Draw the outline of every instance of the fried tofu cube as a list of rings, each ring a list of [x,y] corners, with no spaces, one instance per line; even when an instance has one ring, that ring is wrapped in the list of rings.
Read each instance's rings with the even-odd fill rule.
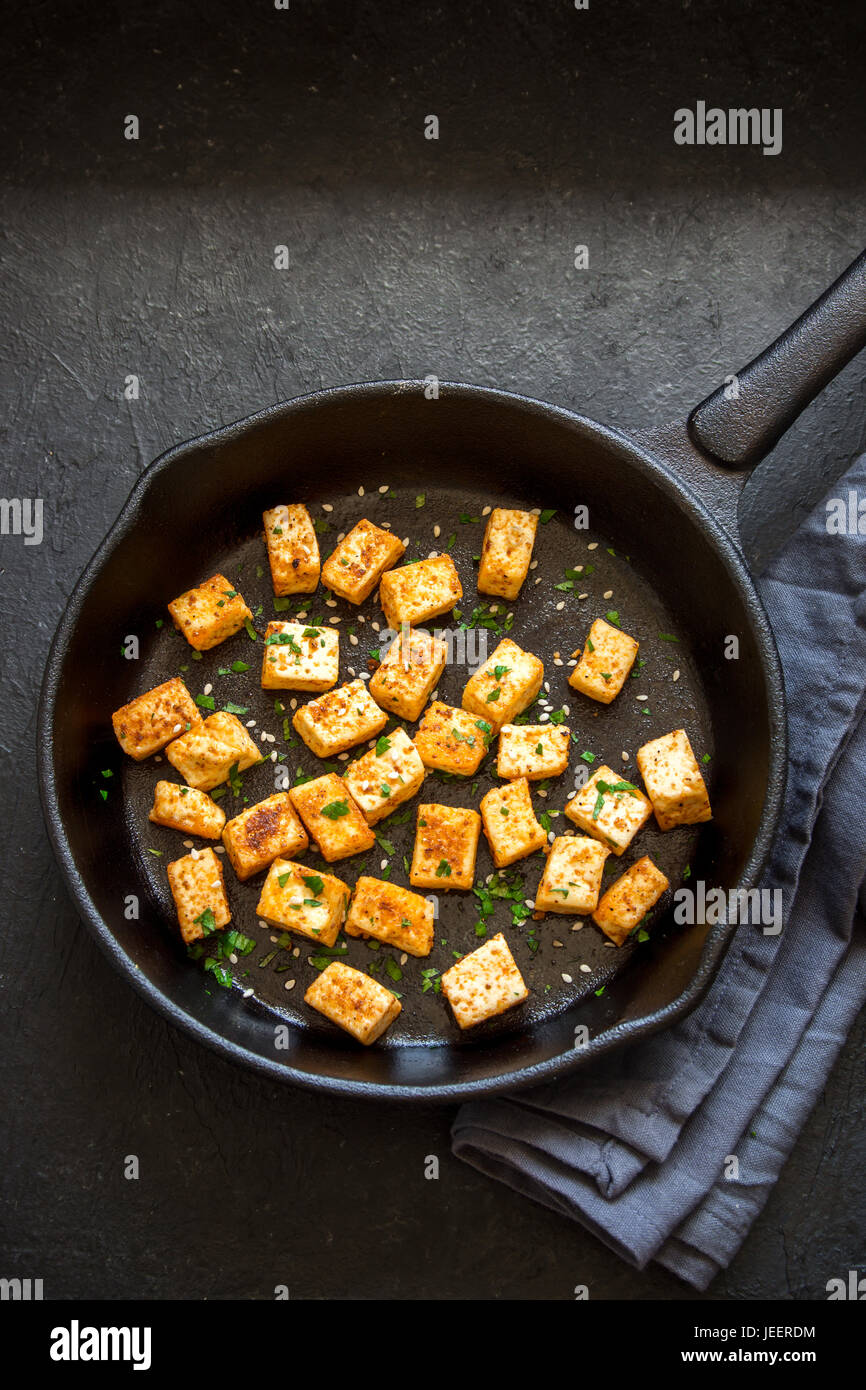
[[[454,775],[470,776],[476,773],[488,749],[494,728],[490,722],[468,711],[436,701],[425,711],[415,736],[415,745],[425,767],[444,771]]]
[[[580,660],[569,676],[569,685],[598,702],[605,704],[611,703],[620,691],[631,670],[639,648],[639,643],[627,634],[602,619],[596,619],[591,626]]]
[[[277,505],[263,513],[263,524],[274,593],[279,597],[297,593],[312,593],[317,588],[320,574],[320,555],[315,529],[306,506],[299,504]]]
[[[497,646],[492,654],[470,678],[463,692],[462,705],[466,709],[490,722],[497,732],[505,723],[512,723],[519,714],[531,704],[540,690],[544,674],[543,664],[537,656],[523,650],[509,638],[504,638]]]
[[[308,627],[304,623],[273,621],[268,624],[265,636],[261,676],[261,684],[263,689],[323,692],[336,685],[339,676],[339,632],[334,627]]]
[[[382,576],[379,590],[380,600],[388,625],[399,632],[404,622],[411,626],[422,623],[449,612],[462,597],[462,586],[451,556],[442,554],[428,559],[399,567]]]
[[[410,722],[418,719],[431,693],[437,685],[447,660],[448,648],[445,642],[425,630],[405,628],[391,644],[369,682],[369,692],[381,707]]]
[[[535,818],[528,781],[525,777],[510,782],[500,788],[494,788],[483,797],[480,804],[482,821],[495,866],[499,868],[505,867],[545,846],[547,842],[547,833]]]
[[[500,731],[496,764],[498,776],[510,780],[524,777],[530,780],[540,780],[561,775],[567,770],[570,750],[570,729],[563,725],[521,725],[507,724]]]
[[[330,691],[298,709],[293,716],[293,725],[307,746],[320,758],[331,758],[365,740],[376,737],[388,722],[388,716],[371,697],[363,681],[358,679]]]
[[[621,946],[669,887],[669,880],[654,864],[650,858],[645,856],[639,860],[607,889],[593,915],[593,919],[601,929],[617,946]]]
[[[596,840],[585,836],[566,835],[555,838],[550,847],[546,865],[535,898],[535,911],[574,915],[583,915],[593,912],[598,904],[604,866],[610,852]]]
[[[478,592],[513,599],[517,597],[528,573],[539,519],[534,513],[518,510],[494,508],[489,517],[483,539],[477,584]]]
[[[345,917],[351,892],[349,885],[334,875],[319,873],[299,863],[278,857],[271,865],[262,887],[256,910],[257,915],[271,926],[287,930],[329,947],[333,946]]]
[[[434,937],[434,908],[432,902],[420,895],[390,882],[362,875],[357,881],[345,924],[345,933],[350,936],[375,939],[396,949],[417,957],[427,956],[432,948]]]
[[[138,762],[164,748],[169,742],[191,728],[203,724],[203,717],[180,677],[175,677],[140,695],[114,712],[112,716],[113,728],[121,748]]]
[[[321,574],[322,583],[338,596],[356,605],[363,603],[375,589],[383,573],[393,567],[406,551],[400,538],[362,518],[348,533],[325,562]]]
[[[318,844],[320,852],[327,862],[333,862],[371,849],[375,843],[375,836],[343,779],[334,773],[329,773],[291,789],[289,795],[311,838]]]
[[[344,774],[344,781],[369,824],[373,825],[390,814],[419,791],[424,781],[425,769],[413,742],[401,727],[381,736],[372,749],[348,765]]]
[[[228,779],[232,767],[236,764],[240,773],[261,760],[259,750],[237,717],[225,712],[215,712],[201,724],[175,740],[166,747],[166,757],[189,785],[207,792]]]
[[[162,780],[155,785],[153,806],[148,817],[154,823],[204,838],[219,839],[226,820],[225,813],[206,793],[196,789]]]
[[[176,908],[182,939],[188,944],[226,926],[232,920],[225,889],[222,866],[212,848],[198,851],[194,850],[181,858],[168,864],[167,869],[169,884]]]
[[[472,1027],[504,1012],[526,1000],[529,992],[503,935],[499,933],[451,966],[441,977],[441,988],[451,1007],[456,1021],[461,1029]]]
[[[309,838],[295,810],[288,792],[280,792],[242,811],[226,824],[222,833],[222,840],[237,877],[243,881],[269,866],[275,858],[290,859],[308,850]]]
[[[304,1001],[366,1046],[376,1041],[400,1013],[402,1006],[394,994],[369,976],[339,961],[333,961],[306,990]]]
[[[687,825],[709,821],[712,815],[707,788],[687,735],[684,729],[677,729],[642,746],[637,752],[636,759],[651,801],[658,825],[664,831],[679,825]]]
[[[651,803],[635,785],[621,779],[615,771],[606,765],[602,765],[564,808],[565,815],[584,832],[608,846],[617,856],[621,856],[652,813]]]
[[[202,584],[182,594],[167,605],[174,624],[194,649],[201,651],[208,650],[235,635],[253,615],[242,597],[224,576],[216,574]]]
[[[456,889],[467,890],[472,888],[481,822],[480,816],[474,810],[431,803],[426,803],[419,806],[414,847],[409,876],[410,883],[415,887],[439,891]]]

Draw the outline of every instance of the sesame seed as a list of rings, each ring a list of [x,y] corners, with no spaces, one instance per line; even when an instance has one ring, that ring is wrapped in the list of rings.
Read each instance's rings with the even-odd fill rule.
[[[541,510],[538,506],[530,510],[530,514],[535,516],[539,516]]]
[[[552,942],[553,947],[558,948],[563,948],[563,943],[557,939]]]
[[[606,599],[609,599],[613,597],[613,590],[604,591],[603,597]]]
[[[561,976],[563,982],[568,984],[573,983],[573,979],[571,975],[567,973],[563,972]]]
[[[582,921],[578,921],[572,926],[571,930],[574,932],[582,929],[584,922]]]
[[[591,967],[587,964],[580,964],[580,971],[583,973],[591,973]]]
[[[297,706],[298,703],[297,698],[293,697],[290,701],[290,708],[294,710]]]
[[[256,722],[255,718],[246,721],[246,727],[249,728],[255,727]]]
[[[277,754],[276,750],[273,750],[270,755],[271,762],[275,762],[277,759]]]
[[[339,624],[341,621],[341,617],[335,616],[330,619],[331,624]]]
[[[386,493],[389,489],[390,485],[386,484],[384,485],[380,485],[378,489],[379,493],[382,494]]]
[[[563,666],[562,660],[557,657],[554,657],[554,665],[559,667]]]
[[[359,497],[363,497],[365,495],[365,491],[363,486],[358,487],[358,495]]]
[[[530,563],[529,569],[532,570],[536,569],[538,565],[538,560],[534,558]]]
[[[541,788],[537,788],[538,794],[541,798],[546,798],[548,794],[547,790]]]
[[[347,669],[349,674],[353,677],[356,677],[356,672],[354,667],[350,666]]]
[[[406,964],[409,956],[405,952],[400,955],[399,962],[401,966]]]
[[[570,716],[570,706],[566,704],[563,704],[562,709],[565,716]]]
[[[646,694],[636,695],[636,699],[639,701],[645,701],[649,698]]]
[[[544,687],[543,685],[544,690],[548,693],[550,692],[550,686],[549,682],[544,682]]]
[[[438,538],[441,534],[441,528],[437,523],[433,529],[434,538]]]
[[[340,532],[337,538],[338,544],[342,542],[345,538],[345,532]]]
[[[333,511],[333,504],[322,504],[322,510],[328,513]]]
[[[403,539],[403,545],[408,548],[408,547],[410,543],[410,539],[407,535],[407,537]]]
[[[548,832],[548,841],[552,843],[555,838],[555,832],[552,830]]]
[[[577,660],[573,658],[568,661],[567,665],[570,667],[573,667],[577,665]]]
[[[358,639],[356,635],[350,634],[349,640],[351,645],[356,646],[358,645]]]
[[[482,516],[486,516],[489,515],[492,509],[490,505],[488,505],[483,508],[482,512]]]
[[[371,622],[371,626],[374,631],[379,632],[380,630],[380,626],[376,621]]]
[[[380,868],[385,869],[389,862],[387,858],[385,858],[380,861]]]
[[[588,593],[580,593],[578,596],[579,600],[583,600],[587,598],[588,598]]]
[[[338,760],[344,761],[348,760],[350,756],[348,752],[343,752],[338,755]]]
[[[627,762],[629,758],[629,755],[627,751],[623,750],[621,756],[623,762]]]
[[[180,732],[182,728],[182,724],[177,724],[174,728],[173,732],[176,734]]]
[[[230,952],[229,959],[232,964],[237,964],[238,958],[236,952]]]
[[[199,849],[193,848],[190,852],[190,857],[196,860],[199,856]]]
[[[534,582],[536,585],[540,583],[541,582],[541,578],[540,576],[535,578]]]
[[[392,525],[391,521],[383,521],[379,523],[382,529],[386,530],[390,530]]]
[[[207,683],[204,687],[204,694],[207,695],[211,694],[213,687],[212,683]]]
[[[251,986],[243,991],[243,997],[248,998],[253,995],[254,991]]]
[[[489,610],[491,615],[499,613],[499,606],[495,604],[491,604]]]
[[[592,551],[598,547],[598,542],[593,542],[588,544],[588,550]]]
[[[157,755],[155,759],[156,762],[161,762],[164,760],[163,759],[161,755]]]
[[[292,954],[294,958],[298,958],[300,955],[300,947],[296,947],[292,949]]]
[[[337,603],[335,599],[329,599],[325,601],[325,605],[333,608],[337,607]]]
[[[292,990],[295,986],[296,982],[297,981],[293,978],[286,981],[284,987],[288,991]]]
[[[306,619],[308,615],[306,610],[297,613],[297,619],[300,620]]]
[[[679,669],[676,669],[673,673],[672,680],[675,682],[679,680],[681,674]]]
[[[561,611],[564,607],[564,601],[561,601],[556,604],[556,611]]]

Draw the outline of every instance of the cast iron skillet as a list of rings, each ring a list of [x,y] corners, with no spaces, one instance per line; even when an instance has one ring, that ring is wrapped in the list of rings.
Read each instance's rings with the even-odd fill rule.
[[[404,1014],[379,1045],[364,1050],[303,1006],[300,995],[315,972],[306,957],[274,948],[254,917],[260,879],[240,886],[226,869],[235,925],[257,939],[257,949],[238,964],[234,989],[220,989],[186,958],[177,941],[163,866],[183,851],[178,834],[147,822],[154,781],[171,768],[123,759],[111,732],[110,711],[183,667],[193,694],[212,682],[218,701],[244,702],[294,766],[318,770],[312,754],[282,744],[280,720],[257,683],[262,646],[242,634],[197,662],[164,619],[166,601],[218,569],[235,581],[264,624],[275,615],[261,536],[261,511],[279,501],[304,500],[332,529],[321,537],[323,554],[362,515],[391,522],[417,557],[450,543],[463,581],[465,621],[476,602],[473,555],[481,544],[479,515],[486,504],[537,506],[557,512],[539,531],[538,567],[515,604],[511,637],[544,655],[552,705],[567,704],[576,740],[572,772],[584,748],[633,776],[639,743],[684,723],[707,765],[715,816],[711,824],[662,834],[648,825],[614,873],[648,852],[678,887],[688,866],[693,883],[748,889],[760,877],[780,815],[785,784],[786,730],[782,679],[774,642],[737,539],[736,506],[745,471],[768,453],[799,412],[866,342],[866,252],[792,327],[738,375],[738,393],[721,387],[693,412],[687,425],[632,438],[567,410],[508,393],[468,385],[397,381],[328,389],[272,408],[168,451],[147,469],[71,596],[49,655],[39,714],[39,776],[45,816],[54,849],[81,914],[112,961],[163,1015],[218,1051],[273,1077],[333,1092],[388,1098],[453,1099],[550,1081],[610,1049],[663,1028],[693,1008],[710,983],[736,926],[674,925],[670,892],[659,906],[649,941],[614,951],[591,924],[573,933],[569,919],[512,925],[509,902],[498,905],[488,930],[503,929],[532,990],[531,1002],[468,1036],[459,1036],[436,990],[421,991],[421,968],[445,969],[458,953],[478,945],[472,895],[442,895],[434,955],[404,966]],[[569,690],[550,653],[569,657],[594,617],[613,607],[640,642],[644,667],[612,706],[602,708]],[[311,617],[342,618],[342,678],[365,667],[376,640],[374,606],[326,608],[323,590],[307,607]],[[398,883],[414,826],[378,826],[386,838],[365,868],[376,874],[386,858]],[[473,806],[494,779],[483,773],[476,789],[429,778],[422,798]],[[252,802],[272,793],[274,769],[268,762],[247,773],[243,794]],[[447,670],[439,697],[458,704],[466,670]],[[593,565],[571,592],[553,587],[578,564]],[[536,858],[519,865],[529,898],[541,872]],[[560,811],[573,776],[550,789],[546,807]],[[121,649],[129,633],[140,637],[140,659],[124,660]],[[365,943],[354,941],[347,959],[362,966],[372,959]],[[247,675],[219,676],[239,656],[251,664]],[[590,530],[574,528],[575,506],[588,507]],[[351,861],[335,867],[353,881],[361,866]],[[738,638],[739,659],[725,659],[725,643]],[[483,837],[478,872],[491,872]],[[140,901],[138,919],[127,916],[132,895]]]

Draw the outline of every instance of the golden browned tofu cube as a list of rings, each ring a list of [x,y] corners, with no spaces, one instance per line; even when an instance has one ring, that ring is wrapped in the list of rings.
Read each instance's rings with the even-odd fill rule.
[[[400,1013],[402,1006],[394,994],[369,976],[339,961],[333,961],[309,987],[303,997],[306,1003],[367,1046],[376,1041]]]
[[[208,650],[236,634],[253,615],[242,597],[224,576],[216,574],[202,584],[182,594],[167,605],[174,624],[194,649],[201,651]]]
[[[166,747],[166,757],[189,785],[207,792],[227,779],[234,764],[240,773],[262,760],[258,748],[236,716],[220,711],[211,715],[201,724],[175,740]]]
[[[277,505],[263,513],[264,530],[274,592],[278,597],[297,593],[311,593],[317,588],[320,572],[320,555],[315,529],[306,506],[299,504]]]
[[[638,751],[636,757],[660,829],[667,830],[679,825],[687,825],[704,822],[713,818],[707,789],[685,729],[679,729],[643,745]]]
[[[346,915],[350,893],[349,885],[335,876],[314,871],[301,864],[279,858],[272,863],[263,885],[256,909],[257,915],[271,926],[288,930],[329,947],[333,946]]]
[[[522,725],[506,724],[500,731],[497,755],[497,775],[510,781],[523,777],[529,780],[540,780],[561,775],[567,770],[570,750],[570,729],[563,725]]]
[[[295,810],[288,792],[280,792],[246,809],[227,823],[222,833],[222,840],[237,877],[243,881],[269,866],[275,858],[290,859],[306,851],[309,846],[309,838]]]
[[[423,766],[462,776],[473,776],[483,760],[493,733],[493,727],[490,722],[468,711],[436,701],[425,712],[414,738]]]
[[[195,850],[166,866],[169,884],[175,904],[182,938],[188,944],[226,926],[232,919],[226,894],[221,863],[212,848],[201,850]]]
[[[605,861],[611,852],[596,840],[583,836],[568,835],[555,838],[550,847],[546,865],[535,898],[535,911],[575,915],[592,913],[597,908]]]
[[[395,631],[400,631],[404,622],[411,626],[429,621],[433,618],[449,612],[462,597],[462,588],[457,571],[450,556],[445,554],[402,566],[383,575],[380,584],[380,600],[388,625]]]
[[[528,511],[494,508],[489,516],[483,541],[477,583],[478,592],[513,599],[517,597],[529,570],[539,517]]]
[[[481,800],[481,817],[495,866],[503,868],[543,847],[547,842],[547,833],[535,817],[527,778],[519,778],[489,792]]]
[[[339,633],[335,627],[311,627],[301,623],[286,621],[272,621],[268,625],[265,635],[260,685],[265,689],[323,692],[335,685],[339,677]]]
[[[409,876],[410,883],[415,887],[439,891],[456,889],[467,890],[472,888],[481,822],[479,814],[471,809],[429,803],[419,806],[415,841]]]
[[[526,1000],[529,992],[503,935],[499,933],[457,962],[441,976],[441,988],[451,1007],[456,1021],[461,1029],[472,1027],[502,1013]]]
[[[225,813],[205,792],[166,781],[158,781],[154,790],[154,803],[148,817],[152,822],[190,834],[212,839],[219,839],[226,819]]]
[[[638,861],[610,886],[602,898],[592,918],[602,930],[617,946],[621,946],[669,887],[669,880],[654,864],[650,858],[645,856]]]
[[[584,832],[608,846],[617,856],[621,856],[653,812],[651,804],[641,791],[633,784],[620,778],[615,771],[606,765],[601,765],[586,784],[565,806],[565,815]]]
[[[391,644],[369,683],[369,693],[381,707],[402,718],[412,722],[418,719],[445,666],[448,654],[447,643],[423,629],[414,630],[406,628]]]
[[[425,768],[412,741],[403,729],[399,728],[379,737],[374,747],[347,766],[343,779],[368,822],[371,826],[390,814],[419,791],[424,781]]]
[[[354,937],[372,938],[416,957],[426,957],[432,948],[434,936],[434,905],[425,897],[392,883],[367,876],[360,876],[357,881],[345,925],[346,934]]]
[[[569,685],[591,698],[603,704],[610,704],[620,691],[631,670],[639,648],[639,642],[602,619],[596,619],[591,626],[580,660],[569,676]]]
[[[342,778],[333,772],[292,788],[289,795],[311,838],[318,844],[320,852],[327,862],[333,862],[370,849],[375,843],[375,836]]]
[[[293,725],[311,751],[322,759],[331,758],[365,740],[376,737],[388,723],[388,716],[371,697],[363,681],[357,679],[328,692],[298,709],[293,716]]]
[[[357,605],[363,603],[375,589],[383,573],[393,567],[405,552],[405,546],[400,539],[366,519],[359,521],[337,546],[322,567],[322,583],[339,597]]]
[[[198,708],[180,677],[175,677],[137,697],[114,712],[112,718],[114,731],[122,749],[134,759],[140,761],[161,750],[172,740],[192,727],[201,725],[203,720]]]
[[[490,722],[497,732],[505,723],[512,723],[517,716],[533,702],[541,687],[544,674],[543,663],[534,654],[524,651],[509,638],[503,638],[493,653],[470,678],[464,690],[462,701],[463,707]]]

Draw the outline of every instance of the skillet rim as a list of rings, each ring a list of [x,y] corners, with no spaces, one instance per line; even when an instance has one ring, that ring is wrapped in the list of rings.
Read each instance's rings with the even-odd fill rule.
[[[451,1102],[542,1084],[577,1070],[590,1060],[638,1038],[650,1036],[690,1013],[710,987],[738,924],[719,921],[707,934],[694,975],[678,997],[654,1013],[619,1023],[595,1035],[586,1045],[491,1078],[430,1085],[373,1082],[313,1074],[253,1052],[197,1020],[175,1004],[134,965],[95,906],[74,860],[57,807],[53,732],[59,679],[81,609],[103,564],[136,524],[138,509],[156,477],[199,446],[235,438],[255,424],[328,404],[330,400],[389,396],[423,389],[424,380],[407,378],[329,386],[282,401],[171,446],[150,463],[135,482],[119,514],[80,575],[70,595],[50,645],[39,700],[37,722],[37,772],[43,815],[51,847],[73,901],[106,957],[142,997],[168,1021],[211,1050],[269,1078],[325,1094],[377,1100]],[[783,673],[770,623],[738,541],[710,513],[697,493],[658,453],[631,435],[562,406],[501,388],[439,380],[438,392],[487,400],[577,425],[610,447],[628,453],[630,463],[659,485],[669,504],[683,507],[726,569],[749,619],[758,645],[766,688],[770,739],[767,785],[758,830],[736,888],[752,889],[765,867],[781,817],[787,777],[787,725]]]

